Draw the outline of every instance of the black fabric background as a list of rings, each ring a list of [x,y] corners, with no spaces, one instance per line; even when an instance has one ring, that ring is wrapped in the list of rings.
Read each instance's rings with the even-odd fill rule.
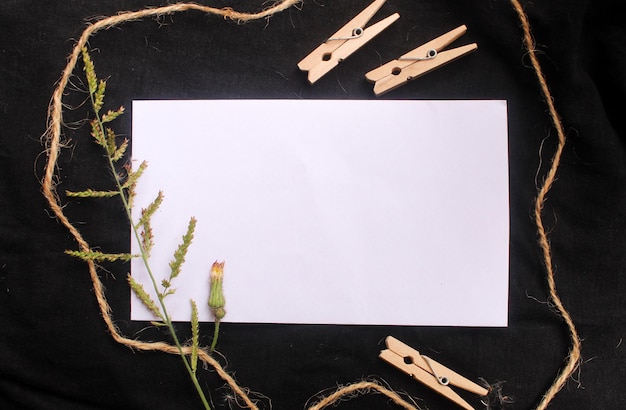
[[[509,327],[505,328],[372,327],[223,324],[219,348],[239,383],[270,398],[274,409],[299,409],[319,391],[374,375],[422,400],[418,403],[433,410],[456,407],[376,358],[384,337],[391,334],[475,380],[504,381],[504,393],[516,399],[511,408],[528,409],[537,404],[561,367],[570,342],[563,323],[549,306],[545,275],[531,212],[537,184],[545,173],[557,139],[521,41],[523,35],[516,15],[507,0],[390,0],[372,21],[399,11],[401,19],[311,87],[295,64],[370,2],[362,0],[306,0],[300,9],[293,8],[269,19],[242,25],[194,12],[130,23],[97,34],[89,43],[98,73],[109,79],[108,105],[128,107],[116,129],[130,135],[132,99],[304,98],[333,99],[375,99],[371,85],[363,79],[363,73],[463,23],[470,29],[456,44],[479,43],[478,51],[382,97],[392,99],[507,99],[509,112],[511,238]],[[122,11],[166,4],[116,0],[107,2],[6,0],[0,3],[0,409],[188,409],[201,407],[179,358],[159,353],[138,353],[116,343],[107,332],[99,312],[85,265],[62,253],[76,247],[68,232],[51,216],[39,187],[45,161],[40,137],[45,130],[47,106],[68,54],[88,21]],[[548,2],[523,2],[534,31],[540,59],[568,136],[557,180],[546,204],[545,216],[554,255],[558,289],[583,339],[583,364],[550,406],[555,409],[625,409],[626,303],[626,188],[624,100],[626,93],[626,29],[621,1],[556,0]],[[117,201],[69,201],[65,210],[91,244],[111,252],[128,250],[129,228]],[[104,188],[108,182],[101,153],[89,137],[87,127],[79,124],[63,131],[71,145],[61,151],[59,189]],[[157,331],[129,320],[129,292],[124,278],[129,266],[110,264],[101,273],[117,326],[128,337],[153,340],[164,338]],[[229,408],[231,393],[213,371],[202,371],[201,382],[217,408]],[[66,122],[87,118],[77,69],[65,101],[76,109],[66,111]],[[341,404],[342,409],[393,408],[383,397],[370,395]],[[264,7],[263,1],[211,1],[210,5],[254,12]],[[265,124],[248,124],[245,111],[233,129],[266,127],[282,119],[279,112]],[[209,344],[212,326],[202,325],[203,343]],[[221,118],[206,116],[207,129]],[[179,326],[183,337],[190,336],[186,325]],[[180,137],[172,135],[172,143],[184,143]]]

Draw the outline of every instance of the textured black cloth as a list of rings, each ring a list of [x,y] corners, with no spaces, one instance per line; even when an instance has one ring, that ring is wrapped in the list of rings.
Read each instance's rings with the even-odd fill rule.
[[[372,21],[399,11],[401,19],[311,87],[295,64],[370,2],[365,0],[305,0],[301,8],[293,8],[267,19],[241,24],[196,12],[126,23],[95,35],[88,43],[99,74],[109,79],[108,104],[128,107],[117,129],[130,136],[132,99],[302,98],[331,99],[375,99],[371,85],[362,78],[365,72],[464,23],[469,31],[454,45],[478,42],[478,51],[382,97],[388,99],[504,99],[508,101],[510,161],[510,284],[509,327],[503,328],[387,327],[224,324],[218,347],[239,383],[270,398],[274,409],[300,409],[321,390],[375,376],[386,380],[391,387],[424,400],[417,403],[434,410],[456,407],[376,358],[385,336],[393,335],[470,378],[502,383],[503,393],[516,399],[510,408],[527,409],[537,404],[563,364],[570,343],[567,329],[549,305],[545,274],[532,215],[533,200],[558,141],[523,44],[519,20],[508,0],[390,0]],[[121,11],[167,4],[132,1],[54,1],[3,0],[0,7],[0,409],[189,409],[202,407],[178,357],[157,353],[138,353],[116,343],[107,332],[96,303],[85,264],[63,254],[76,246],[69,233],[52,217],[39,187],[46,156],[39,137],[45,132],[48,103],[72,47],[89,21]],[[621,1],[558,0],[546,2],[523,2],[531,23],[539,57],[568,137],[557,179],[545,206],[545,220],[550,235],[558,289],[583,339],[582,365],[551,405],[556,409],[625,409],[626,309],[626,181],[624,101],[626,94],[626,32]],[[68,89],[65,136],[70,143],[59,160],[59,192],[91,186],[102,189],[109,181],[102,155],[82,120],[88,116],[80,65]],[[122,209],[115,200],[70,201],[65,210],[91,244],[111,253],[127,251],[131,237]],[[128,265],[108,263],[100,272],[117,326],[128,337],[146,340],[163,340],[160,331],[129,319],[129,291],[125,279]],[[231,393],[213,371],[202,371],[200,378],[216,408],[229,408]],[[386,398],[370,395],[341,404],[341,409],[394,408]],[[267,5],[263,1],[213,1],[210,5],[254,12]],[[210,343],[212,325],[202,325],[203,343]],[[187,325],[179,324],[182,337],[190,337]],[[249,126],[243,111],[237,127]],[[479,399],[462,393],[479,409]],[[220,118],[207,117],[207,129]],[[172,143],[182,143],[182,137],[172,135]],[[281,120],[280,112],[267,123]]]

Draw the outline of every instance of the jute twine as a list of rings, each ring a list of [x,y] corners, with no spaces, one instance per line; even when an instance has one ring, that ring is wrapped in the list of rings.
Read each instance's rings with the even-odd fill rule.
[[[538,192],[534,205],[534,217],[538,233],[540,247],[542,251],[551,301],[566,324],[570,335],[571,345],[565,364],[550,387],[543,396],[536,410],[545,409],[580,365],[581,357],[581,343],[573,320],[563,304],[556,288],[554,266],[550,244],[543,220],[543,208],[547,195],[555,181],[566,140],[563,125],[557,111],[550,91],[535,52],[535,44],[531,32],[530,24],[526,14],[518,0],[510,0],[519,18],[524,34],[524,44],[537,78],[554,127],[557,133],[558,139],[557,146],[551,160],[550,167]]]
[[[76,65],[82,49],[93,34],[126,22],[167,15],[193,10],[215,15],[238,22],[244,22],[266,18],[299,4],[302,0],[283,0],[257,13],[242,13],[229,8],[215,8],[192,3],[179,3],[166,6],[121,13],[101,19],[87,26],[73,48],[52,97],[48,112],[47,129],[43,136],[47,157],[44,176],[42,180],[42,192],[58,221],[67,228],[76,241],[80,250],[87,252],[91,250],[90,246],[63,212],[63,206],[56,191],[58,155],[64,144],[62,140],[63,112],[63,96]],[[579,365],[581,344],[573,321],[557,293],[553,263],[550,245],[543,221],[543,208],[547,195],[555,181],[566,139],[562,124],[534,49],[534,43],[528,18],[518,0],[510,0],[523,28],[524,45],[529,57],[558,136],[558,144],[551,160],[550,167],[538,192],[534,205],[534,216],[547,275],[550,297],[555,307],[566,323],[571,339],[571,347],[564,366],[538,405],[537,410],[545,410]],[[94,261],[87,261],[90,276],[99,308],[105,323],[114,340],[132,349],[140,351],[159,351],[176,355],[180,354],[178,347],[162,342],[148,342],[130,339],[122,335],[114,324],[111,309],[107,301],[103,285],[98,275]],[[415,405],[406,401],[395,392],[373,381],[362,381],[341,387],[334,392],[322,398],[307,410],[318,410],[337,403],[346,397],[374,393],[383,394],[404,409],[418,409]],[[200,349],[198,355],[200,360],[214,369],[249,409],[259,409],[246,392],[207,351]],[[185,347],[182,354],[191,354],[191,347]]]

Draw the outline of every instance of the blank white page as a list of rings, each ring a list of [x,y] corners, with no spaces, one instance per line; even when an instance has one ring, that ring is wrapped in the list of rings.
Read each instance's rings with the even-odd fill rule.
[[[190,298],[198,303],[201,321],[213,320],[207,307],[210,266],[215,261],[225,261],[224,286],[227,312],[224,322],[468,326],[506,326],[508,313],[509,219],[507,101],[216,100],[196,101],[133,101],[132,155],[136,165],[145,159],[149,165],[137,188],[135,216],[163,189],[166,199],[152,221],[156,243],[150,262],[158,283],[169,275],[168,265],[191,216],[198,218],[196,234],[180,276],[172,283],[177,292],[165,299],[174,321],[190,321]],[[132,274],[148,291],[153,288],[140,259],[132,261]],[[131,320],[153,320],[151,313],[133,296]],[[134,239],[131,252],[139,252]]]

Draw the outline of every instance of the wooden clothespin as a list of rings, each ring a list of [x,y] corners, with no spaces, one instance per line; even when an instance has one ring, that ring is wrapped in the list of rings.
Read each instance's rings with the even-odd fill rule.
[[[396,88],[437,68],[461,57],[477,49],[478,45],[474,43],[445,51],[439,51],[463,35],[467,30],[467,26],[463,25],[417,48],[410,51],[399,58],[391,61],[365,74],[365,76],[368,81],[375,83],[374,87],[374,91],[377,96],[381,95]]]
[[[342,61],[368,42],[398,19],[400,14],[395,13],[367,28],[363,28],[382,6],[386,0],[375,0],[371,5],[366,8],[298,63],[299,70],[308,71],[308,81],[312,84],[314,83]]]
[[[392,336],[387,336],[386,341],[387,349],[381,351],[379,357],[410,376],[446,397],[463,408],[469,410],[475,409],[448,386],[452,385],[474,393],[481,396],[487,396],[488,390],[464,377],[406,345]]]

